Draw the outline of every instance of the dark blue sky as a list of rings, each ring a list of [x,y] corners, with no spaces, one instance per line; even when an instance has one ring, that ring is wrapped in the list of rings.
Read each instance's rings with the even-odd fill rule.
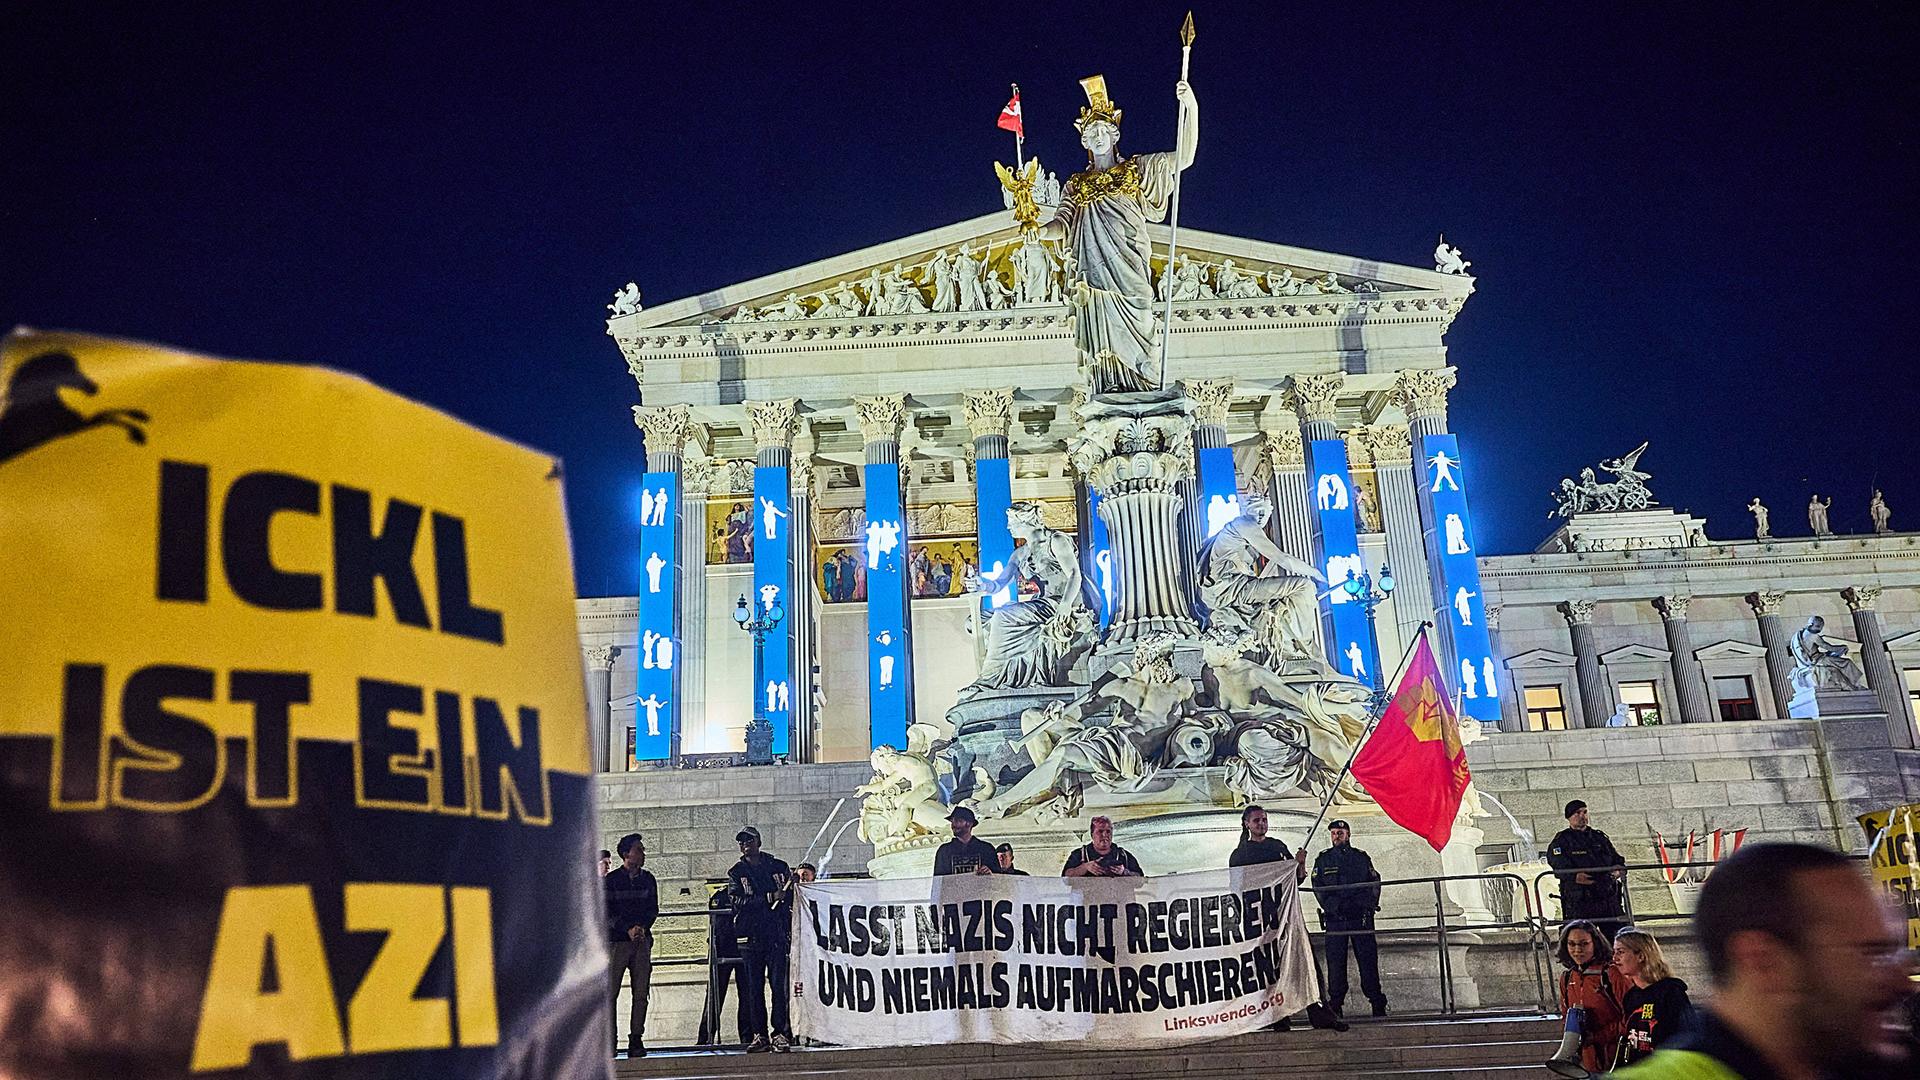
[[[343,367],[565,459],[581,593],[632,592],[639,438],[627,414],[637,392],[601,321],[610,292],[631,277],[659,302],[970,217],[1000,205],[989,162],[1012,151],[992,122],[1011,81],[1021,83],[1033,149],[1058,168],[1080,157],[1070,126],[1081,76],[1101,72],[1126,113],[1126,149],[1167,148],[1182,4],[956,5],[946,14],[905,14],[906,5],[842,6],[607,4],[49,6],[0,18],[0,322],[130,335],[209,352]],[[1548,491],[1562,474],[1652,439],[1643,463],[1661,500],[1708,516],[1716,537],[1748,533],[1743,504],[1756,493],[1775,508],[1776,532],[1803,532],[1808,493],[1833,493],[1836,528],[1864,531],[1870,487],[1884,486],[1898,527],[1920,527],[1920,468],[1903,263],[1916,249],[1916,5],[1451,5],[1198,5],[1193,80],[1204,109],[1200,156],[1183,189],[1183,222],[1198,228],[1423,266],[1441,229],[1473,259],[1479,290],[1447,338],[1461,377],[1451,416],[1476,464],[1474,503],[1488,550],[1526,551],[1547,531]]]

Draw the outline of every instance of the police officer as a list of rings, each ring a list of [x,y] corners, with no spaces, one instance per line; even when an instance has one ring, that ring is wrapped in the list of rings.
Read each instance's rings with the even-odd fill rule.
[[[1620,886],[1625,862],[1603,831],[1590,827],[1587,803],[1576,798],[1566,805],[1564,813],[1569,826],[1554,836],[1547,852],[1547,862],[1556,871],[1564,918],[1569,921],[1580,919],[1592,920],[1610,940],[1624,922]]]
[[[1347,953],[1350,944],[1360,971],[1361,989],[1372,1005],[1372,1016],[1379,1017],[1387,1014],[1387,1002],[1379,977],[1374,914],[1379,909],[1380,878],[1367,854],[1351,845],[1351,830],[1346,820],[1334,820],[1329,827],[1331,846],[1316,858],[1312,874],[1316,900],[1320,908],[1323,927],[1328,933],[1325,939],[1328,1005],[1336,1015],[1343,1015],[1343,1003],[1348,990]]]

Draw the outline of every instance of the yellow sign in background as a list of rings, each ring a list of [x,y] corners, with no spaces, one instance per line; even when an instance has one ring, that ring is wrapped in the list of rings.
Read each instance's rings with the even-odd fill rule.
[[[1873,877],[1906,919],[1909,949],[1920,949],[1920,804],[1906,804],[1860,815],[1857,819],[1871,844],[1870,863]]]

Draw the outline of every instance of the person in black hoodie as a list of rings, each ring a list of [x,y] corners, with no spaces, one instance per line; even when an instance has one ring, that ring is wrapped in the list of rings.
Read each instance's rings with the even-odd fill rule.
[[[740,1005],[748,1014],[749,1052],[785,1052],[791,1049],[789,1006],[791,996],[789,974],[793,875],[787,863],[762,851],[761,835],[757,827],[745,826],[735,835],[742,857],[728,872],[728,891],[733,907],[734,926],[746,972],[745,996]]]
[[[1672,975],[1656,939],[1650,934],[1635,927],[1626,927],[1614,939],[1613,965],[1633,983],[1624,996],[1622,1003],[1627,1028],[1615,1067],[1643,1059],[1675,1035],[1693,1028],[1697,1022],[1685,982]]]
[[[1267,812],[1258,803],[1243,807],[1241,840],[1229,856],[1229,868],[1296,860],[1286,842],[1267,834],[1269,822]],[[1322,1002],[1316,1001],[1307,1005],[1306,1014],[1312,1027],[1345,1032],[1350,1026]],[[1303,882],[1308,874],[1304,849],[1296,864],[1296,882]],[[1273,1026],[1275,1030],[1290,1030],[1291,1017],[1282,1017]],[[1315,961],[1317,978],[1319,961],[1316,954]]]

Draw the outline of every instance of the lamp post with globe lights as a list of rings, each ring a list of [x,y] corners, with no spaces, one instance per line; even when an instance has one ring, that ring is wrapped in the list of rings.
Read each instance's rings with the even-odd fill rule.
[[[1376,620],[1376,609],[1394,590],[1396,583],[1389,567],[1383,565],[1377,581],[1367,572],[1350,570],[1347,578],[1341,585],[1351,599],[1362,605],[1368,628],[1370,652],[1374,658],[1370,674],[1371,690],[1369,709],[1375,718],[1380,716],[1388,700],[1381,669]]]

